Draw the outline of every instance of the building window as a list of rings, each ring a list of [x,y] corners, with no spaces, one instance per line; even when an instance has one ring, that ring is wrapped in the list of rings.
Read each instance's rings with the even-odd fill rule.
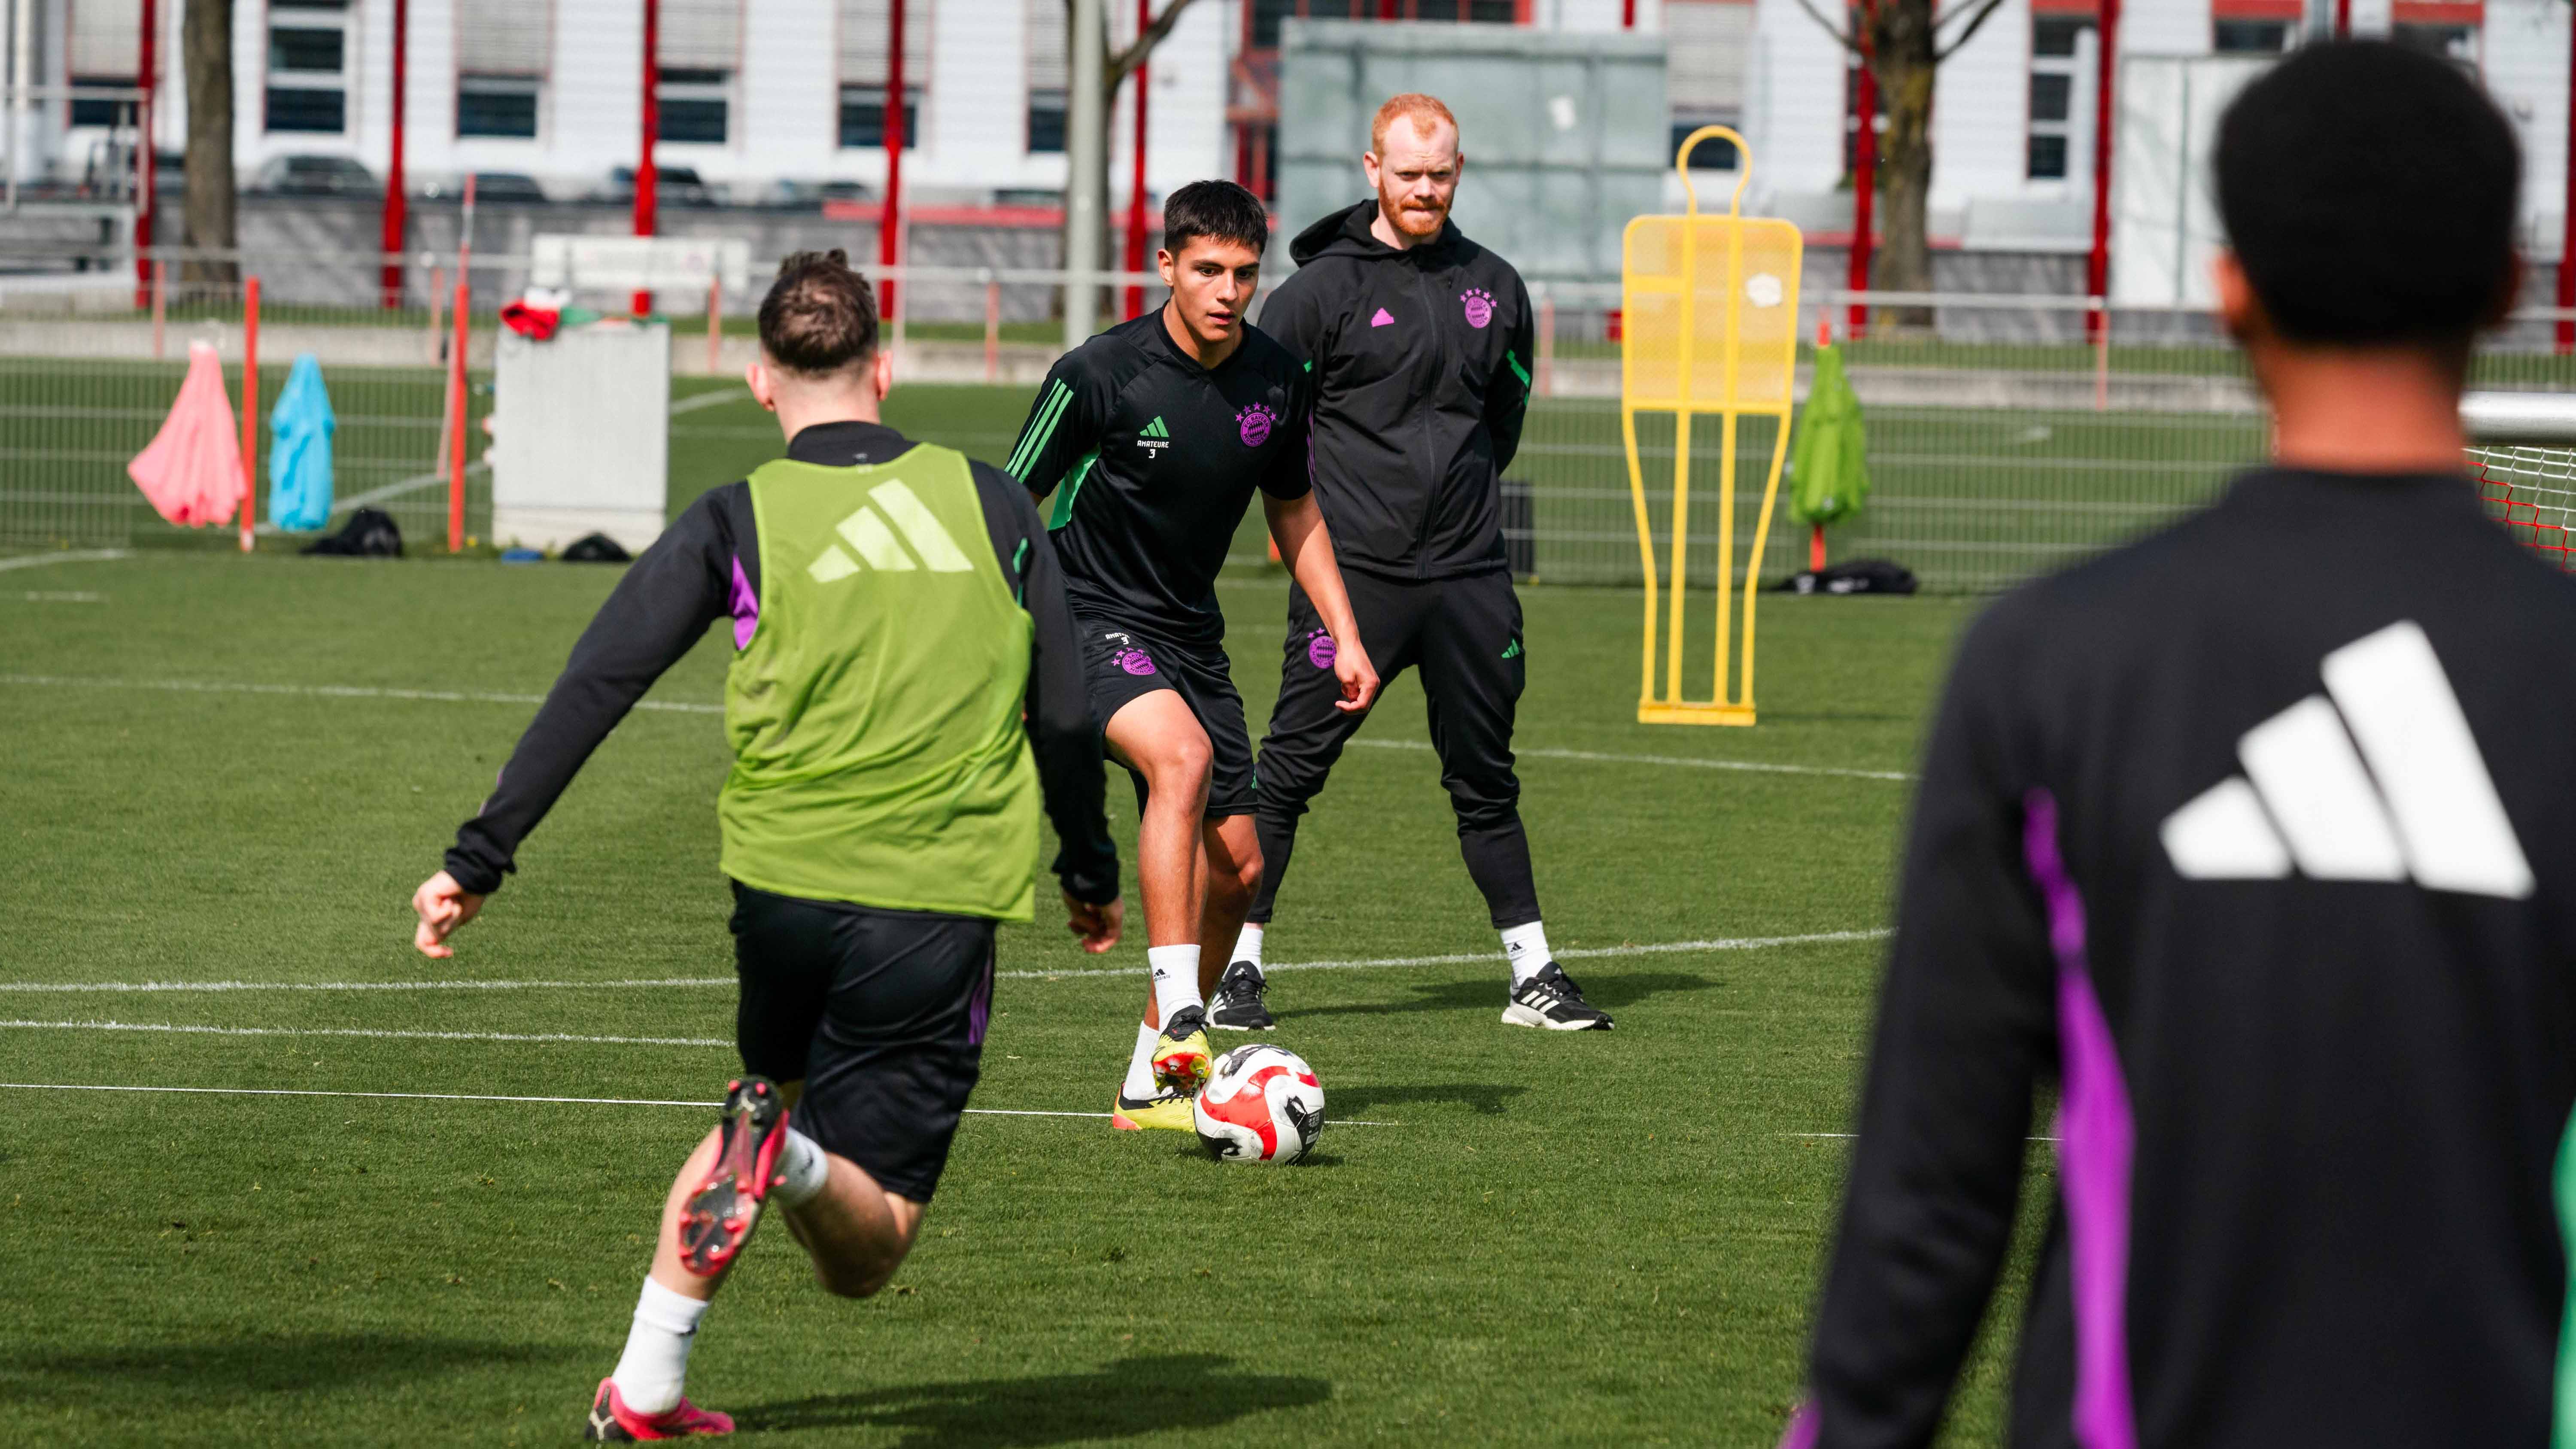
[[[2474,72],[2479,64],[2479,32],[2476,26],[2463,24],[2425,23],[2401,21],[2391,26],[2390,37],[2397,44],[2437,58],[2450,61]]]
[[[732,73],[727,70],[691,68],[677,69],[665,66],[658,71],[657,98],[660,141],[723,145],[727,140]]]
[[[458,77],[456,133],[459,138],[534,139],[538,133],[540,81],[529,77],[466,74]]]
[[[881,149],[885,143],[886,108],[891,75],[891,0],[838,0],[839,38],[838,144],[845,149]],[[905,0],[903,144],[906,152],[921,150],[923,103],[931,73],[933,6],[928,0]],[[1060,13],[1063,0],[1055,0]]]
[[[2090,16],[2042,15],[2034,17],[2029,83],[2026,178],[2036,181],[2064,181],[2069,177],[2080,108],[2079,91],[2090,94],[2085,64],[2091,53],[2094,22]]]
[[[2213,21],[2213,51],[2218,54],[2279,54],[2289,49],[2294,29],[2290,21],[2275,19],[2242,19],[2218,18]]]
[[[1740,121],[1746,56],[1751,44],[1755,7],[1745,3],[1721,3],[1717,0],[1672,0],[1662,7],[1668,66],[1667,96],[1671,108],[1670,143],[1675,153],[1693,131],[1710,124],[1735,125]],[[1693,170],[1733,170],[1737,164],[1736,146],[1721,139],[1704,142],[1692,151],[1688,161]]]
[[[1026,149],[1030,154],[1052,154],[1065,152],[1069,86],[1066,7],[1060,0],[1026,0],[1024,7],[1024,32],[1026,91],[1025,121]]]
[[[845,148],[882,148],[885,144],[886,91],[883,85],[868,86],[846,85],[841,88],[839,114],[839,145]],[[907,152],[917,150],[920,132],[919,113],[924,88],[907,82],[905,95],[903,145]]]
[[[545,80],[549,70],[552,13],[545,0],[456,0],[456,85],[455,135],[459,138],[535,139],[539,136]]]
[[[139,103],[132,97],[139,65],[140,0],[73,0],[67,9],[68,49],[66,68],[73,93],[69,105],[69,124],[75,127],[132,126]]]
[[[297,0],[291,5],[280,0],[270,6],[263,116],[266,131],[341,135],[347,128],[349,25],[345,4],[326,0]]]

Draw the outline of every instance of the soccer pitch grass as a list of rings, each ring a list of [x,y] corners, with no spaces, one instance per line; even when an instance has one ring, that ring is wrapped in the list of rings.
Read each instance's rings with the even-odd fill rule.
[[[1195,1443],[1256,1433],[1282,1443],[1771,1443],[1797,1393],[1808,1309],[1847,1150],[1845,1130],[1882,947],[1898,827],[1926,708],[1973,599],[1765,599],[1759,729],[1646,729],[1631,722],[1639,596],[1632,591],[1525,589],[1531,684],[1521,712],[1525,802],[1553,944],[1619,1030],[1567,1037],[1499,1026],[1506,969],[1462,867],[1413,677],[1394,687],[1308,820],[1271,942],[1279,1041],[1317,1065],[1335,1124],[1311,1161],[1278,1171],[1216,1166],[1178,1134],[1113,1134],[1104,1120],[1144,987],[1128,787],[1108,792],[1130,880],[1130,939],[1106,960],[1080,956],[1055,920],[1006,929],[984,1079],[916,1251],[885,1296],[860,1304],[824,1296],[784,1231],[766,1232],[706,1320],[689,1392],[781,1442],[919,1446]],[[479,798],[616,571],[469,561],[392,563],[158,550],[1,572],[0,745],[8,759],[0,881],[0,1079],[10,1083],[460,1097],[198,1094],[12,1087],[0,1147],[20,1250],[0,1259],[0,1294],[19,1305],[0,1389],[23,1433],[63,1444],[380,1442],[390,1428],[462,1443],[566,1442],[621,1344],[667,1179],[712,1112],[732,1072],[730,942],[712,806],[727,758],[717,716],[723,648],[700,644],[595,756],[448,963],[411,952],[407,897]],[[1250,718],[1267,718],[1286,591],[1275,570],[1237,568],[1220,584]],[[779,447],[748,403],[702,409],[675,443],[674,476],[719,482]],[[889,420],[994,456],[981,389],[905,389]],[[1952,1441],[1997,1437],[2005,1356],[1990,1340],[1962,1390]],[[2026,1230],[2052,1191],[2046,1152],[2033,1150]],[[242,989],[118,990],[144,983],[254,983]]]

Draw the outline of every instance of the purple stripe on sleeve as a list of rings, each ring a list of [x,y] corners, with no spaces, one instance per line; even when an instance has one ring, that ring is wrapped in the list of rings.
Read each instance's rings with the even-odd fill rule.
[[[2125,1321],[2134,1119],[2116,1048],[2087,966],[2085,908],[2060,854],[2057,803],[2046,790],[2032,790],[2025,798],[2025,851],[2028,867],[2045,900],[2052,948],[2059,964],[2057,1001],[2063,1077],[2058,1123],[2060,1173],[2069,1241],[2075,1341],[2074,1435],[2083,1449],[2136,1449],[2137,1431],[2127,1352]]]
[[[1812,1400],[1800,1404],[1794,1413],[1779,1444],[1777,1449],[1814,1449],[1819,1435],[1819,1416],[1814,1404]]]
[[[734,618],[734,640],[738,652],[747,649],[757,629],[760,602],[748,581],[739,556],[732,558],[732,578],[730,610]]]
[[[980,1047],[985,1039],[989,1025],[993,991],[995,980],[993,959],[988,957],[986,970],[970,998],[969,1011],[969,1045]]]

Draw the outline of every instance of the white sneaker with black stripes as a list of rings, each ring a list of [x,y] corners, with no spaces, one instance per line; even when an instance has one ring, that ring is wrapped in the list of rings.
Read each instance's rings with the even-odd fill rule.
[[[1578,986],[1552,960],[1514,989],[1501,1018],[1503,1023],[1558,1031],[1611,1030],[1614,1024],[1608,1014],[1588,1004]]]

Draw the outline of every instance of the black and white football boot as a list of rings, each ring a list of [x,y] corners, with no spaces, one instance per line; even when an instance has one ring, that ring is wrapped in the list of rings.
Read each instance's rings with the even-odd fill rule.
[[[1209,1025],[1217,1029],[1232,1031],[1270,1031],[1276,1024],[1265,1004],[1266,979],[1260,968],[1248,960],[1238,960],[1229,965],[1221,977],[1209,1006]]]
[[[1609,1030],[1614,1026],[1610,1015],[1586,1003],[1580,988],[1552,960],[1513,991],[1501,1018],[1503,1023],[1558,1031]]]

